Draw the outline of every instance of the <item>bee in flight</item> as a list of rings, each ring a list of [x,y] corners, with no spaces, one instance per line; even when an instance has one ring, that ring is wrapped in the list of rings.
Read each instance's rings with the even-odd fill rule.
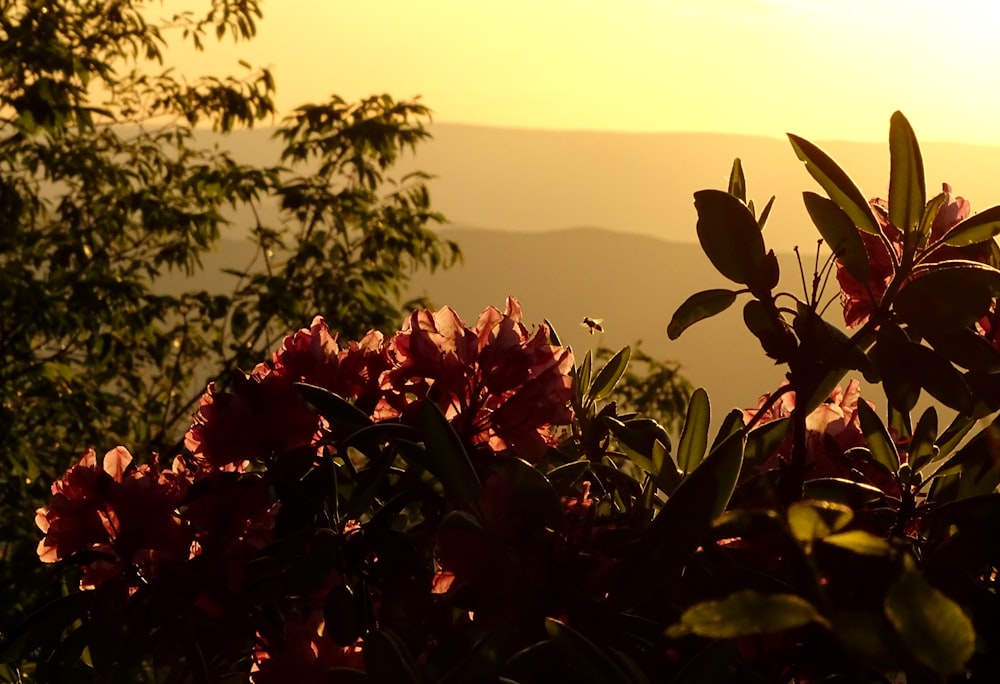
[[[582,326],[588,328],[588,333],[592,335],[596,332],[603,333],[604,329],[602,325],[603,319],[596,319],[584,316]]]

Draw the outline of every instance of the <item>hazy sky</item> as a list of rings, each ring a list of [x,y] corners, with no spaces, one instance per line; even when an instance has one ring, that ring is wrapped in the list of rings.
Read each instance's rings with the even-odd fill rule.
[[[336,92],[349,99],[384,91],[401,98],[420,94],[440,121],[523,127],[636,131],[709,131],[779,136],[790,130],[813,139],[885,140],[890,113],[901,108],[921,139],[1000,144],[1000,54],[994,37],[1000,30],[1000,5],[986,0],[649,0],[264,0],[258,38],[250,44],[214,46],[207,55],[181,57],[177,63],[191,74],[235,67],[238,58],[273,68],[278,84],[279,106],[286,109]],[[208,0],[165,0],[161,15],[178,6],[205,6]]]

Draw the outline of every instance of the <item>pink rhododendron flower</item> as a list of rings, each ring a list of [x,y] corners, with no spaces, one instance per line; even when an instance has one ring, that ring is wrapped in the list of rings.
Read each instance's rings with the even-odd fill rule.
[[[160,471],[156,464],[136,466],[130,453],[122,446],[106,453],[100,467],[94,450],[88,450],[76,465],[51,487],[52,499],[48,506],[38,509],[35,522],[45,535],[38,547],[38,554],[43,563],[71,559],[84,566],[81,588],[93,588],[113,577],[123,576],[133,585],[152,578],[160,561],[186,561],[191,543],[176,509],[187,492],[191,477],[178,459],[173,470]]]
[[[320,433],[320,418],[310,410],[295,388],[293,382],[275,372],[264,364],[259,364],[250,375],[237,370],[231,392],[219,392],[214,383],[209,385],[185,439],[186,446],[206,470],[230,467],[247,461],[266,462],[291,450],[313,444]]]
[[[306,615],[296,614],[284,614],[284,632],[280,638],[266,639],[259,635],[250,676],[251,684],[283,684],[290,681],[299,684],[326,684],[332,680],[328,672],[330,668],[350,668],[358,670],[364,670],[363,644],[360,640],[355,644],[343,647],[322,636],[323,618],[321,610],[314,610]]]
[[[841,289],[841,297],[846,325],[851,328],[864,324],[879,305],[893,276],[891,249],[898,261],[903,251],[903,233],[888,221],[888,204],[883,199],[872,199],[870,203],[881,228],[888,240],[888,245],[878,236],[859,231],[868,256],[870,276],[867,282],[859,282],[837,260],[837,276]],[[970,203],[963,198],[953,195],[949,184],[942,184],[946,199],[933,221],[927,243],[932,243],[942,237],[945,233],[970,215]],[[950,259],[963,259],[985,262],[989,259],[990,251],[989,242],[965,247],[940,246],[930,255],[930,261],[940,261]]]
[[[219,392],[213,382],[203,397],[186,438],[186,447],[205,463],[206,469],[230,467],[246,461],[265,462],[296,449],[316,444],[325,432],[327,424],[307,406],[294,384],[301,382],[319,386],[355,401],[366,412],[373,410],[380,395],[378,378],[387,365],[383,352],[383,339],[380,333],[371,332],[359,342],[353,342],[343,349],[338,346],[336,333],[331,333],[323,318],[317,315],[310,327],[285,338],[281,347],[274,354],[270,365],[260,364],[250,374],[237,372],[230,392]]]
[[[481,314],[474,327],[467,327],[454,311],[446,307],[437,312],[415,311],[407,320],[402,330],[388,341],[387,355],[392,367],[381,378],[386,395],[375,414],[377,419],[395,418],[415,409],[414,397],[434,400],[469,445],[484,444],[496,452],[515,447],[520,457],[530,461],[539,459],[552,438],[549,427],[570,423],[572,416],[569,401],[571,397],[573,358],[569,349],[549,344],[549,328],[542,324],[533,333],[521,322],[522,312],[516,299],[509,297],[504,313],[491,306]]]
[[[860,383],[856,380],[851,380],[845,389],[835,388],[828,399],[811,412],[806,418],[807,479],[834,477],[855,480],[862,478],[890,493],[898,490],[895,484],[882,470],[861,460],[845,458],[844,453],[849,449],[868,446],[861,429],[857,407],[860,400]],[[778,419],[790,417],[795,408],[795,394],[787,391],[762,417],[757,423],[758,427]],[[791,432],[768,459],[759,465],[760,469],[776,468],[791,455],[792,437]],[[757,409],[744,409],[744,421],[748,424],[771,396],[766,394],[759,399]]]

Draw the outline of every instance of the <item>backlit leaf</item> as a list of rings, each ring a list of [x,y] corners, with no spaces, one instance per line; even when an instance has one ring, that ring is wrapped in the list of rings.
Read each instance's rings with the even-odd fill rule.
[[[712,289],[693,294],[687,298],[674,313],[667,327],[668,339],[675,340],[689,327],[695,323],[713,316],[727,309],[735,302],[737,291],[725,289]]]
[[[940,591],[929,584],[921,573],[910,571],[903,574],[890,588],[884,602],[885,613],[907,647],[914,656],[930,668],[943,675],[955,675],[963,672],[966,664],[973,655],[976,635],[972,623],[959,606]]]
[[[747,199],[746,190],[746,182],[740,158],[734,160],[729,180],[728,192],[746,204]]]
[[[874,460],[886,467],[889,472],[896,473],[900,465],[898,452],[884,424],[868,403],[862,400],[858,402],[857,407],[862,430]]]
[[[895,299],[894,308],[904,321],[919,331],[925,330],[947,332],[958,330],[969,326],[986,314],[993,300],[1000,292],[1000,270],[976,262],[960,260],[951,260],[936,263],[927,268],[915,273],[915,277],[901,288]]]
[[[806,169],[827,193],[830,198],[847,214],[858,228],[874,235],[880,235],[880,228],[867,200],[848,175],[823,150],[806,140],[792,134],[787,135],[798,158],[805,163]]]
[[[916,228],[924,210],[926,198],[923,163],[917,140],[909,123],[901,112],[897,111],[891,116],[889,140],[890,144],[889,220],[907,235]]]
[[[946,244],[960,247],[985,242],[1000,234],[1000,206],[994,206],[971,216],[948,230],[943,239]]]
[[[863,530],[852,530],[833,534],[822,539],[823,543],[840,547],[861,555],[878,556],[889,556],[892,552],[892,548],[886,540]]]
[[[742,464],[744,440],[741,432],[731,436],[711,452],[703,461],[677,488],[660,510],[641,539],[638,552],[623,569],[623,579],[609,597],[611,601],[628,605],[634,605],[677,579],[691,554],[695,551],[711,527],[713,521],[724,512],[737,482]]]
[[[677,454],[677,460],[678,466],[683,473],[691,473],[703,459],[708,447],[708,434],[711,416],[709,396],[704,388],[698,388],[691,396],[683,429],[678,443]]]
[[[803,198],[807,212],[828,246],[842,263],[850,275],[860,282],[867,282],[870,275],[870,269],[867,252],[860,234],[853,220],[833,201],[812,192],[803,192]]]
[[[588,394],[590,401],[597,401],[609,397],[627,369],[631,353],[630,347],[626,346],[617,352],[598,373],[591,385]]]
[[[794,594],[761,594],[752,590],[743,590],[732,594],[723,599],[702,602],[688,608],[682,615],[679,623],[672,626],[667,634],[675,639],[691,633],[713,639],[727,639],[759,634],[768,634],[801,627],[814,622],[826,623],[816,608],[806,600]]]
[[[753,287],[767,279],[764,271],[765,249],[761,232],[754,217],[743,202],[726,192],[715,190],[703,190],[695,193],[695,204],[698,214],[696,229],[703,250],[720,274],[733,281]]]

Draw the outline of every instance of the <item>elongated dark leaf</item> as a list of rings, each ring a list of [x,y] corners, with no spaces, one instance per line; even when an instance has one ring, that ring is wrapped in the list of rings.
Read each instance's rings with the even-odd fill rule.
[[[791,422],[788,418],[782,418],[765,424],[750,431],[747,437],[744,459],[748,464],[759,465],[772,455],[789,433]]]
[[[425,434],[426,449],[428,461],[426,465],[427,469],[438,477],[445,489],[446,494],[458,504],[469,507],[476,507],[481,498],[482,486],[469,458],[458,436],[442,412],[433,401],[424,400],[421,407],[421,426]]]
[[[862,431],[865,437],[874,460],[886,467],[889,472],[896,473],[900,465],[898,452],[884,424],[872,408],[864,401],[859,401],[857,405]]]
[[[674,313],[667,327],[668,339],[675,340],[689,327],[695,323],[713,316],[727,309],[735,302],[737,291],[725,289],[711,289],[694,294],[687,298]]]
[[[876,218],[868,202],[849,176],[820,148],[806,140],[792,134],[787,135],[798,158],[805,163],[806,169],[827,193],[830,198],[847,214],[858,228],[874,235],[880,234],[880,229]]]
[[[803,598],[792,594],[761,594],[751,589],[736,592],[721,600],[712,600],[699,603],[685,610],[679,623],[669,628],[668,635],[676,639],[690,633],[713,639],[729,639],[759,634],[768,634],[801,627],[812,622],[826,622],[816,608]]]
[[[372,424],[371,418],[351,403],[327,389],[306,383],[296,383],[296,387],[301,396],[310,404],[316,408],[317,412],[333,425],[349,434]]]
[[[956,246],[965,246],[985,242],[1000,234],[1000,206],[994,206],[971,216],[953,227],[944,235],[944,242],[949,245]]]
[[[813,192],[803,192],[803,200],[810,217],[829,247],[852,276],[861,283],[869,281],[870,269],[867,252],[860,234],[854,222],[835,202]]]
[[[45,643],[50,643],[58,639],[61,632],[75,621],[83,617],[94,603],[96,592],[81,591],[71,593],[59,598],[44,606],[31,615],[0,642],[0,663],[12,663],[21,658],[24,653]]]
[[[933,348],[942,354],[950,361],[961,367],[975,372],[986,373],[995,373],[1000,372],[1000,354],[994,346],[981,335],[970,329],[962,329],[947,333],[939,333],[933,332],[924,335]]]
[[[713,520],[723,513],[735,488],[742,464],[744,443],[743,434],[739,432],[731,436],[710,453],[699,466],[680,485],[660,510],[643,536],[637,554],[631,558],[623,569],[624,577],[609,599],[613,602],[631,606],[658,592],[678,579],[691,554],[695,551],[711,527]]]
[[[909,341],[904,347],[905,363],[919,383],[930,395],[948,407],[967,414],[972,409],[972,395],[968,386],[961,374],[948,362],[928,347]]]
[[[938,331],[945,333],[968,327],[987,313],[994,297],[1000,294],[1000,270],[976,262],[960,260],[951,260],[936,263],[915,273],[915,277],[901,289],[895,299],[894,308],[904,321],[918,331]]]
[[[628,367],[631,352],[630,347],[626,346],[617,352],[598,373],[591,385],[588,392],[589,402],[598,401],[610,396]]]
[[[934,442],[937,438],[938,424],[937,411],[932,407],[928,407],[921,416],[912,434],[908,456],[908,461],[913,470],[918,470],[934,460],[938,452]]]
[[[779,362],[786,362],[794,355],[797,345],[797,341],[794,334],[773,309],[769,309],[763,302],[753,299],[744,304],[743,313],[744,322],[748,330],[758,338],[766,355]]]
[[[592,372],[592,354],[589,349],[585,355],[582,363],[574,369],[574,386],[578,405],[583,406],[587,398],[587,393],[591,384]]]
[[[972,623],[957,604],[933,586],[919,572],[911,571],[903,574],[890,588],[884,603],[885,613],[907,647],[914,656],[930,668],[943,675],[956,675],[963,672],[966,664],[973,655],[976,635]]]
[[[959,445],[975,424],[975,420],[973,418],[959,414],[953,420],[941,435],[936,439],[935,444],[937,448],[937,454],[934,460],[945,458]]]
[[[892,547],[885,539],[863,530],[858,529],[833,534],[823,538],[823,543],[839,547],[861,555],[874,556],[889,556],[892,552]]]
[[[776,198],[773,194],[764,207],[757,221],[759,230],[763,230]]]
[[[708,445],[708,433],[711,419],[710,402],[707,392],[704,388],[698,388],[692,395],[689,403],[686,417],[677,449],[677,461],[679,469],[684,473],[690,473],[700,464],[706,453]]]
[[[732,436],[742,431],[745,425],[742,410],[736,409],[732,409],[724,418],[711,444],[710,451],[713,451]]]
[[[728,192],[745,204],[747,200],[746,187],[746,182],[740,158],[736,158],[733,163],[729,181]]]
[[[733,281],[747,285],[758,290],[767,279],[765,268],[765,249],[762,235],[755,219],[745,204],[728,193],[716,190],[703,190],[695,193],[695,204],[698,214],[696,229],[703,250],[720,274]]]
[[[890,151],[889,220],[907,235],[917,227],[923,213],[926,199],[923,163],[917,140],[909,123],[903,114],[898,111],[891,116],[889,137]]]
[[[920,236],[917,242],[918,247],[924,247],[928,239],[935,220],[940,210],[948,200],[948,195],[942,192],[931,199],[924,208],[918,228],[918,232]]]
[[[573,628],[554,618],[546,618],[545,627],[550,639],[563,654],[564,662],[577,676],[573,681],[582,681],[594,684],[634,684],[632,680],[607,653],[605,649],[600,648]]]

